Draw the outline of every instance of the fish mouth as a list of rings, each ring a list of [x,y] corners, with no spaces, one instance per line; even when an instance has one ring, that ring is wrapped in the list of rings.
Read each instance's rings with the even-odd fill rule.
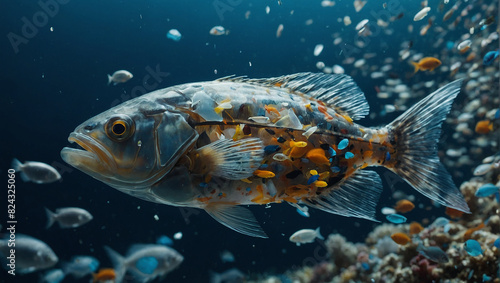
[[[90,137],[82,134],[73,132],[68,138],[68,142],[77,144],[84,149],[80,149],[65,147],[61,150],[61,158],[67,163],[78,169],[79,169],[93,176],[96,173],[102,174],[109,173],[116,171],[117,165],[113,157],[105,147]]]

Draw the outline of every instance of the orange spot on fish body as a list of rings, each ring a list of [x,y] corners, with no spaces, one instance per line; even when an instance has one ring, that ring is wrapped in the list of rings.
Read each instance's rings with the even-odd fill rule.
[[[285,190],[285,194],[291,197],[298,197],[307,196],[309,193],[309,187],[302,185],[294,185],[296,186],[287,187]]]
[[[446,209],[445,214],[449,216],[453,219],[456,219],[462,217],[462,216],[464,213],[464,212],[454,209],[450,207],[446,207]]]
[[[414,209],[415,207],[415,206],[411,201],[404,199],[397,202],[395,207],[394,207],[397,212],[405,213],[410,211]]]
[[[327,165],[329,164],[329,160],[328,159],[325,155],[325,151],[323,149],[319,148],[314,148],[316,149],[311,149],[311,150],[307,152],[306,157],[307,158],[316,164],[323,165]]]
[[[307,151],[308,150],[307,147],[293,147],[290,152],[290,157],[295,158],[299,158],[303,156]]]
[[[264,107],[267,112],[270,113],[275,113],[279,118],[281,115],[278,110],[274,107],[265,105]]]
[[[403,233],[395,233],[391,235],[391,239],[395,242],[400,245],[405,245],[411,241],[410,237],[407,234]]]
[[[324,113],[325,118],[328,120],[330,120],[334,118],[329,114],[328,115],[327,108],[325,106],[321,105],[320,106],[319,104],[318,109],[323,115]]]
[[[256,188],[258,195],[254,198],[250,200],[253,202],[259,204],[266,204],[270,202],[270,200],[265,198],[263,189],[262,185],[258,185]]]
[[[270,178],[275,177],[275,174],[273,172],[265,170],[255,170],[253,174],[261,178]]]
[[[425,228],[422,225],[417,222],[412,222],[410,225],[409,231],[410,235],[419,234]]]
[[[205,203],[209,202],[212,198],[213,197],[200,197],[202,198],[198,198],[196,199],[200,202]]]

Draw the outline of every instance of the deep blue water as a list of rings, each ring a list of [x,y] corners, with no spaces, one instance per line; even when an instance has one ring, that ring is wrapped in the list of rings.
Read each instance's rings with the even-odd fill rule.
[[[168,282],[207,282],[209,270],[222,271],[234,266],[248,274],[256,272],[280,273],[293,266],[300,266],[316,246],[296,246],[287,239],[296,229],[321,227],[322,234],[341,233],[353,242],[362,241],[377,223],[340,217],[312,209],[310,219],[299,216],[292,207],[285,204],[268,207],[251,207],[270,239],[255,239],[234,232],[217,223],[203,211],[185,218],[180,209],[146,202],[123,194],[66,165],[59,156],[60,149],[68,145],[67,137],[74,128],[85,120],[133,96],[143,93],[143,79],[148,79],[148,69],[158,69],[170,75],[147,81],[158,89],[181,83],[210,80],[229,75],[246,75],[250,77],[269,77],[305,71],[317,72],[316,61],[323,61],[328,67],[340,63],[364,91],[374,111],[380,111],[382,105],[376,97],[375,86],[382,84],[383,80],[371,80],[369,73],[341,63],[347,53],[359,60],[365,53],[376,53],[375,57],[367,60],[367,65],[380,67],[387,57],[395,58],[392,71],[410,85],[433,76],[437,81],[451,81],[446,75],[412,74],[413,68],[405,61],[398,61],[401,42],[412,40],[414,44],[412,48],[429,56],[447,56],[442,49],[430,47],[436,38],[431,34],[425,37],[418,35],[419,28],[426,20],[415,24],[414,34],[407,34],[407,26],[413,23],[413,15],[421,8],[418,1],[390,1],[397,8],[384,10],[378,1],[370,1],[359,14],[355,12],[351,1],[338,1],[334,7],[322,8],[319,1],[284,1],[280,7],[276,1],[78,1],[70,0],[66,5],[58,4],[59,11],[37,30],[27,42],[14,47],[9,41],[9,32],[23,37],[23,16],[33,23],[33,16],[43,10],[36,1],[4,1],[0,3],[3,12],[0,28],[1,66],[0,75],[3,133],[0,143],[2,150],[0,162],[4,175],[13,158],[41,161],[53,165],[62,172],[63,182],[43,185],[19,182],[16,192],[17,233],[28,234],[44,241],[51,246],[61,260],[68,260],[74,255],[93,255],[100,260],[103,267],[111,265],[101,246],[108,245],[123,254],[132,243],[153,243],[157,236],[183,231],[184,237],[173,246],[186,257],[181,267],[166,277]],[[52,208],[75,206],[87,209],[95,216],[93,221],[77,229],[44,228],[46,223],[43,207]],[[390,24],[392,36],[376,30],[366,39],[366,47],[354,49],[332,45],[335,33],[351,46],[357,38],[354,26],[365,17],[372,20],[381,15],[395,15],[404,12],[403,18]],[[129,70],[135,76],[128,83],[108,87],[106,74],[121,69]],[[394,177],[383,170],[378,170],[384,182],[384,193],[377,209],[394,204],[390,198],[392,191],[388,180]],[[359,124],[373,126],[386,124],[396,117],[396,113],[375,120],[363,119]],[[214,37],[207,32],[214,25],[222,25],[230,31],[229,35]],[[222,264],[218,254],[226,249],[234,253],[237,262]],[[184,35],[178,43],[168,39],[165,35],[173,27]],[[0,195],[2,226],[6,218],[6,193]],[[445,40],[456,40],[465,30],[460,28],[446,35]],[[16,276],[15,281],[33,282],[39,274]],[[398,181],[393,188],[414,194],[410,187]],[[326,47],[319,57],[313,57],[314,46],[321,43]],[[350,15],[353,24],[347,27],[336,19]],[[285,25],[282,36],[276,39],[276,30],[279,24]],[[12,278],[0,271],[0,281],[11,282]],[[228,10],[218,14],[216,5],[227,5]],[[428,3],[435,11],[439,1],[432,0]],[[417,195],[423,205],[430,205],[430,201]],[[272,9],[269,15],[264,12],[267,5]],[[313,19],[312,25],[304,25],[307,19]],[[442,13],[434,23],[440,25]],[[247,11],[251,11],[249,19],[244,19]],[[152,218],[157,213],[159,221]]]

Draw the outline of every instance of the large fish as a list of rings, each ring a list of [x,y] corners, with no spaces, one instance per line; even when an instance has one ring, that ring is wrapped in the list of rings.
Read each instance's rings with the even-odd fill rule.
[[[243,234],[259,237],[267,237],[249,210],[239,205],[276,203],[287,202],[295,206],[302,204],[343,216],[373,219],[376,205],[382,188],[381,180],[376,172],[362,169],[369,166],[383,166],[399,175],[415,189],[438,203],[469,213],[466,202],[437,157],[437,146],[441,124],[460,90],[461,81],[454,81],[434,92],[412,107],[384,128],[367,128],[352,122],[368,114],[369,106],[362,92],[349,76],[306,73],[298,73],[269,79],[250,79],[238,77],[227,77],[213,81],[183,84],[156,91],[123,103],[88,120],[76,128],[68,138],[70,142],[75,142],[85,150],[65,147],[61,152],[62,158],[69,164],[116,189],[144,200],[176,206],[200,208],[224,225]]]

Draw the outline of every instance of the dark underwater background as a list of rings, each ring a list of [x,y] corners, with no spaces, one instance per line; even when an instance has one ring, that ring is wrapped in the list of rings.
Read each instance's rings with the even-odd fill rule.
[[[60,171],[63,181],[42,185],[24,183],[17,176],[16,203],[16,232],[33,236],[45,242],[55,251],[62,263],[75,255],[91,255],[99,259],[103,268],[112,266],[102,247],[108,245],[123,255],[132,243],[154,243],[157,237],[182,232],[182,239],[174,241],[174,248],[186,258],[179,268],[166,276],[165,282],[208,282],[210,270],[219,272],[235,267],[250,277],[257,273],[277,274],[309,263],[313,252],[326,253],[318,244],[297,246],[287,238],[298,229],[321,227],[322,234],[340,233],[352,242],[362,242],[378,223],[359,219],[341,217],[310,208],[310,218],[302,217],[288,204],[273,204],[270,208],[255,206],[250,208],[268,235],[269,239],[252,238],[232,231],[219,224],[203,211],[184,209],[142,201],[115,190],[64,163],[58,154],[62,148],[69,145],[67,137],[74,128],[87,119],[121,102],[144,93],[182,83],[211,80],[230,75],[264,78],[300,72],[322,72],[315,65],[320,60],[328,66],[341,65],[365,93],[375,117],[361,119],[358,123],[365,126],[383,126],[403,112],[383,113],[384,105],[390,103],[392,98],[382,101],[376,96],[376,89],[389,77],[400,78],[408,87],[423,81],[435,80],[436,84],[424,93],[431,93],[439,84],[454,81],[449,72],[420,72],[414,75],[412,66],[398,55],[404,42],[412,42],[411,51],[438,58],[449,63],[456,52],[446,47],[447,40],[459,44],[461,35],[469,32],[461,22],[443,36],[444,43],[436,47],[432,46],[438,35],[433,28],[441,26],[445,30],[457,16],[443,24],[442,13],[437,11],[440,1],[429,0],[430,14],[438,16],[427,35],[421,36],[418,31],[427,21],[414,22],[413,17],[421,8],[420,1],[385,1],[391,5],[384,9],[381,1],[369,1],[360,12],[356,12],[351,1],[337,1],[334,7],[322,7],[319,1],[282,0],[281,6],[277,1],[234,1],[225,0],[203,1],[122,1],[68,0],[62,4],[57,1],[58,11],[44,21],[43,17],[34,20],[41,24],[26,37],[23,33],[23,16],[31,23],[42,8],[37,1],[20,1],[2,0],[0,4],[2,13],[0,29],[0,84],[2,88],[0,97],[2,128],[0,161],[4,183],[12,159],[40,161],[51,165]],[[377,207],[377,219],[386,222],[379,208],[394,205],[393,193],[399,191],[415,196],[415,204],[425,208],[408,213],[408,217],[432,219],[444,215],[444,207],[437,207],[387,170],[377,168],[384,183],[384,190]],[[51,209],[70,206],[81,207],[91,212],[94,218],[91,222],[76,229],[44,228],[47,222],[44,207]],[[361,37],[354,28],[362,19],[369,19],[374,24],[378,16],[391,24],[385,29],[373,25],[369,36]],[[127,83],[107,86],[107,75],[121,69],[129,70],[135,76]],[[457,186],[472,175],[473,165],[449,169]],[[36,282],[41,272],[13,277],[1,271],[0,282]],[[379,69],[387,58],[393,58],[392,68],[384,78],[372,79],[369,74]],[[374,54],[361,69],[342,62],[348,57],[361,58],[366,54]],[[0,195],[0,223],[5,231],[7,216],[6,191]],[[445,125],[439,148],[445,150],[454,143],[449,127]],[[209,29],[220,24],[230,31],[228,35],[214,36],[209,34]],[[235,263],[222,263],[220,253],[224,250],[230,250],[235,257]],[[183,36],[177,43],[165,36],[170,29],[178,29]],[[9,40],[10,33],[25,37],[27,42],[14,46]],[[485,14],[479,1],[468,1],[475,6],[469,14]],[[324,44],[324,51],[315,58],[313,51],[316,44]],[[337,19],[349,15],[353,23],[348,27]],[[477,159],[496,153],[494,148],[488,148]],[[156,79],[150,76],[151,70],[160,70],[163,74]],[[281,37],[276,38],[276,30],[281,23],[284,27]],[[408,99],[408,107],[419,100],[422,96]],[[493,32],[497,27],[496,22],[485,31]],[[400,19],[390,21],[388,16],[395,17],[403,13]],[[333,41],[340,36],[342,44],[334,45]],[[458,97],[454,107],[460,107],[462,98]],[[408,33],[408,25],[414,25],[414,33]],[[358,40],[365,42],[361,47],[355,44]],[[481,50],[478,56],[482,57],[488,50]],[[270,14],[265,13],[265,6],[270,6]],[[445,11],[456,2],[451,0]],[[70,277],[65,282],[75,282]]]

